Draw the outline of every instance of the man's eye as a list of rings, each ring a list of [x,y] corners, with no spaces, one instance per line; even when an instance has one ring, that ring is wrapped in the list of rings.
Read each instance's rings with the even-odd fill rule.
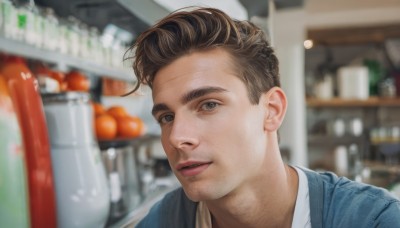
[[[215,102],[207,102],[203,104],[202,103],[201,110],[209,111],[215,109],[219,104]]]
[[[170,114],[165,114],[167,115],[162,115],[159,119],[159,123],[161,124],[165,124],[170,122],[174,120],[174,116]]]

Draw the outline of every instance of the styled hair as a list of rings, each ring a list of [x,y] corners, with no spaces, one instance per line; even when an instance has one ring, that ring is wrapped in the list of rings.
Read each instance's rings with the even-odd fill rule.
[[[220,10],[211,8],[198,8],[192,11],[177,11],[167,16],[139,36],[134,44],[128,51],[133,53],[133,68],[138,81],[133,91],[137,90],[141,84],[149,85],[151,89],[155,77],[158,71],[184,55],[199,51],[205,51],[216,48],[220,48],[230,53],[231,58],[238,74],[237,75],[243,82],[247,88],[249,99],[252,104],[258,104],[261,94],[276,86],[280,86],[278,60],[272,48],[269,44],[263,31],[259,28],[250,22],[234,20]]]

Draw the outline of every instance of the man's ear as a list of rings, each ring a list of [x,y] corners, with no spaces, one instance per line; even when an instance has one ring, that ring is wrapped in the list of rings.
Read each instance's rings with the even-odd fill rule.
[[[277,131],[283,121],[287,108],[287,99],[285,94],[281,88],[277,87],[273,87],[267,92],[261,95],[262,99],[259,101],[263,102],[263,106],[265,109],[264,126],[264,130],[271,132],[273,131]]]

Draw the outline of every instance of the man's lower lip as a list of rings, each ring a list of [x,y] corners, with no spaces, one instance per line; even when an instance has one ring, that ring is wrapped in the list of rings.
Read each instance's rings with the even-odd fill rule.
[[[178,171],[182,174],[182,175],[187,177],[199,175],[201,173],[209,167],[210,163],[206,163],[195,167],[189,168],[185,168]]]

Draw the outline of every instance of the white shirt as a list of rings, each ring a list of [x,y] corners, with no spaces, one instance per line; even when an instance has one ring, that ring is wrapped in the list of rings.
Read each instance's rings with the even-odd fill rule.
[[[299,182],[298,191],[295,208],[292,224],[292,228],[311,228],[310,211],[309,191],[308,184],[308,180],[306,175],[300,168],[292,166],[294,167],[297,172],[299,177]]]
[[[292,224],[292,228],[311,228],[310,214],[309,193],[308,182],[307,178],[305,174],[302,170],[297,167],[294,167],[298,174],[299,178],[299,185],[294,214]],[[196,213],[196,228],[212,228],[211,216],[209,211],[207,207],[204,202],[199,202]]]

